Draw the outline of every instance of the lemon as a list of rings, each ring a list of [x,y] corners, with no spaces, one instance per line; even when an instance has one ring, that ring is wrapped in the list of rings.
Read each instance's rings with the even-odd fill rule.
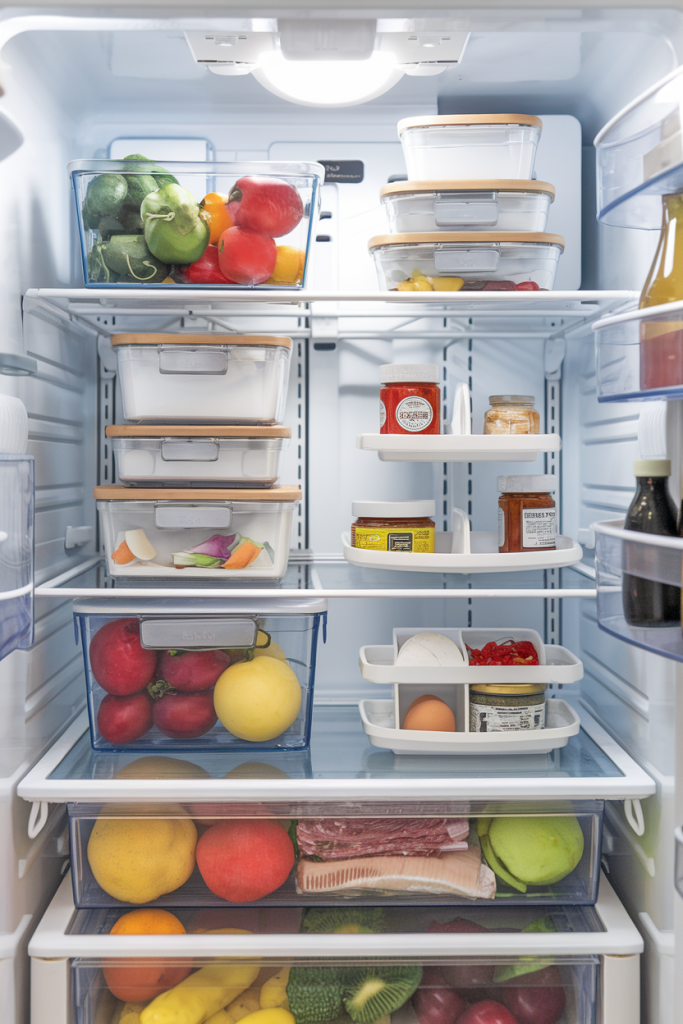
[[[277,245],[276,250],[276,260],[272,275],[267,283],[272,284],[296,284],[302,281],[305,260],[305,253],[297,248],[287,245]]]
[[[182,812],[181,807],[164,807],[164,813],[177,814],[178,817],[144,817],[129,808],[130,817],[102,817],[96,821],[87,845],[87,858],[96,881],[107,894],[120,901],[139,904],[150,902],[177,889],[186,882],[194,870],[197,831],[193,821]]]
[[[217,716],[225,728],[240,739],[257,742],[273,739],[283,733],[297,718],[302,702],[301,688],[296,675],[286,662],[265,656],[231,665],[219,678],[214,688],[214,704]]]

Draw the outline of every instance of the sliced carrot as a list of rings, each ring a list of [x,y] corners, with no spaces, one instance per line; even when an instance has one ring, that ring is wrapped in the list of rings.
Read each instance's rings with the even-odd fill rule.
[[[112,560],[115,564],[120,565],[126,564],[135,559],[135,555],[131,551],[127,544],[124,540],[112,554]]]
[[[248,567],[259,555],[263,548],[248,540],[244,540],[232,553],[230,557],[221,567],[228,569],[240,569]]]

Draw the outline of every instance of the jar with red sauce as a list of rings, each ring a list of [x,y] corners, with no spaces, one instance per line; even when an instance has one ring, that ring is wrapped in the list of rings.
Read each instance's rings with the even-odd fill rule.
[[[556,476],[549,475],[515,475],[498,477],[499,502],[498,515],[498,553],[556,550],[556,509],[552,492],[557,488]]]
[[[388,364],[380,366],[380,434],[440,434],[440,408],[439,367],[435,364]]]

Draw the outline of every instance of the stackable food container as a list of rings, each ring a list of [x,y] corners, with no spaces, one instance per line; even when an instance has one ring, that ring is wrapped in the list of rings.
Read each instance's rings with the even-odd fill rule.
[[[282,456],[291,436],[291,429],[280,426],[228,426],[220,424],[201,426],[170,424],[166,426],[149,425],[143,426],[117,425],[107,427],[105,432],[111,443],[115,458],[117,478],[124,484],[132,486],[216,487],[272,487],[279,478]]]
[[[187,488],[167,488],[161,496],[159,489],[131,488],[116,485],[95,487],[94,491],[106,556],[107,573],[114,579],[172,579],[177,582],[204,580],[231,582],[235,580],[281,579],[287,571],[292,515],[301,498],[301,489],[295,485],[256,489],[196,489],[189,494]]]
[[[92,748],[98,751],[200,752],[271,751],[305,750],[309,747],[318,637],[322,625],[323,641],[326,635],[327,601],[318,598],[304,597],[247,601],[228,598],[219,600],[196,597],[192,599],[141,599],[113,602],[101,597],[74,601],[76,640],[80,637],[84,659]],[[226,697],[219,692],[222,685],[230,687],[236,701],[244,694],[257,705],[262,687],[282,695],[283,705],[265,719],[257,715],[245,728],[231,721],[233,732],[215,714],[223,711]],[[232,665],[236,669],[218,683]],[[125,671],[120,667],[125,656]]]
[[[462,230],[476,231],[545,232],[549,208],[555,197],[555,186],[544,182],[511,179],[475,180],[456,181],[398,181],[383,186],[380,195],[392,233],[430,233]]]
[[[269,424],[281,421],[285,408],[292,340],[284,337],[244,336],[213,334],[121,334],[112,336],[111,342],[117,357],[118,375],[122,392],[124,417],[134,422],[224,424]]]
[[[511,114],[481,114],[473,115],[458,114],[406,118],[398,121],[398,131],[406,163],[409,181],[460,181],[466,179],[532,179],[536,152],[542,129],[542,120],[534,116]]]
[[[370,239],[369,248],[374,260],[380,286],[383,290],[418,291],[547,290],[553,287],[559,259],[564,249],[564,238],[554,234],[527,232],[492,232],[488,231],[448,232],[444,231],[377,236]]]

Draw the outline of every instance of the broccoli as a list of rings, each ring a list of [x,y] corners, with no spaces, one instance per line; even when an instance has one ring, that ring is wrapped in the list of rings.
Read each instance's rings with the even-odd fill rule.
[[[308,933],[341,934],[377,933],[384,931],[384,911],[380,908],[364,907],[339,909],[331,908],[312,908],[306,911],[303,921],[303,930]]]
[[[342,1011],[342,993],[345,979],[341,968],[318,966],[314,967],[292,966],[287,986],[287,995],[290,1011],[294,1016],[297,1024],[327,1024],[337,1019]]]

